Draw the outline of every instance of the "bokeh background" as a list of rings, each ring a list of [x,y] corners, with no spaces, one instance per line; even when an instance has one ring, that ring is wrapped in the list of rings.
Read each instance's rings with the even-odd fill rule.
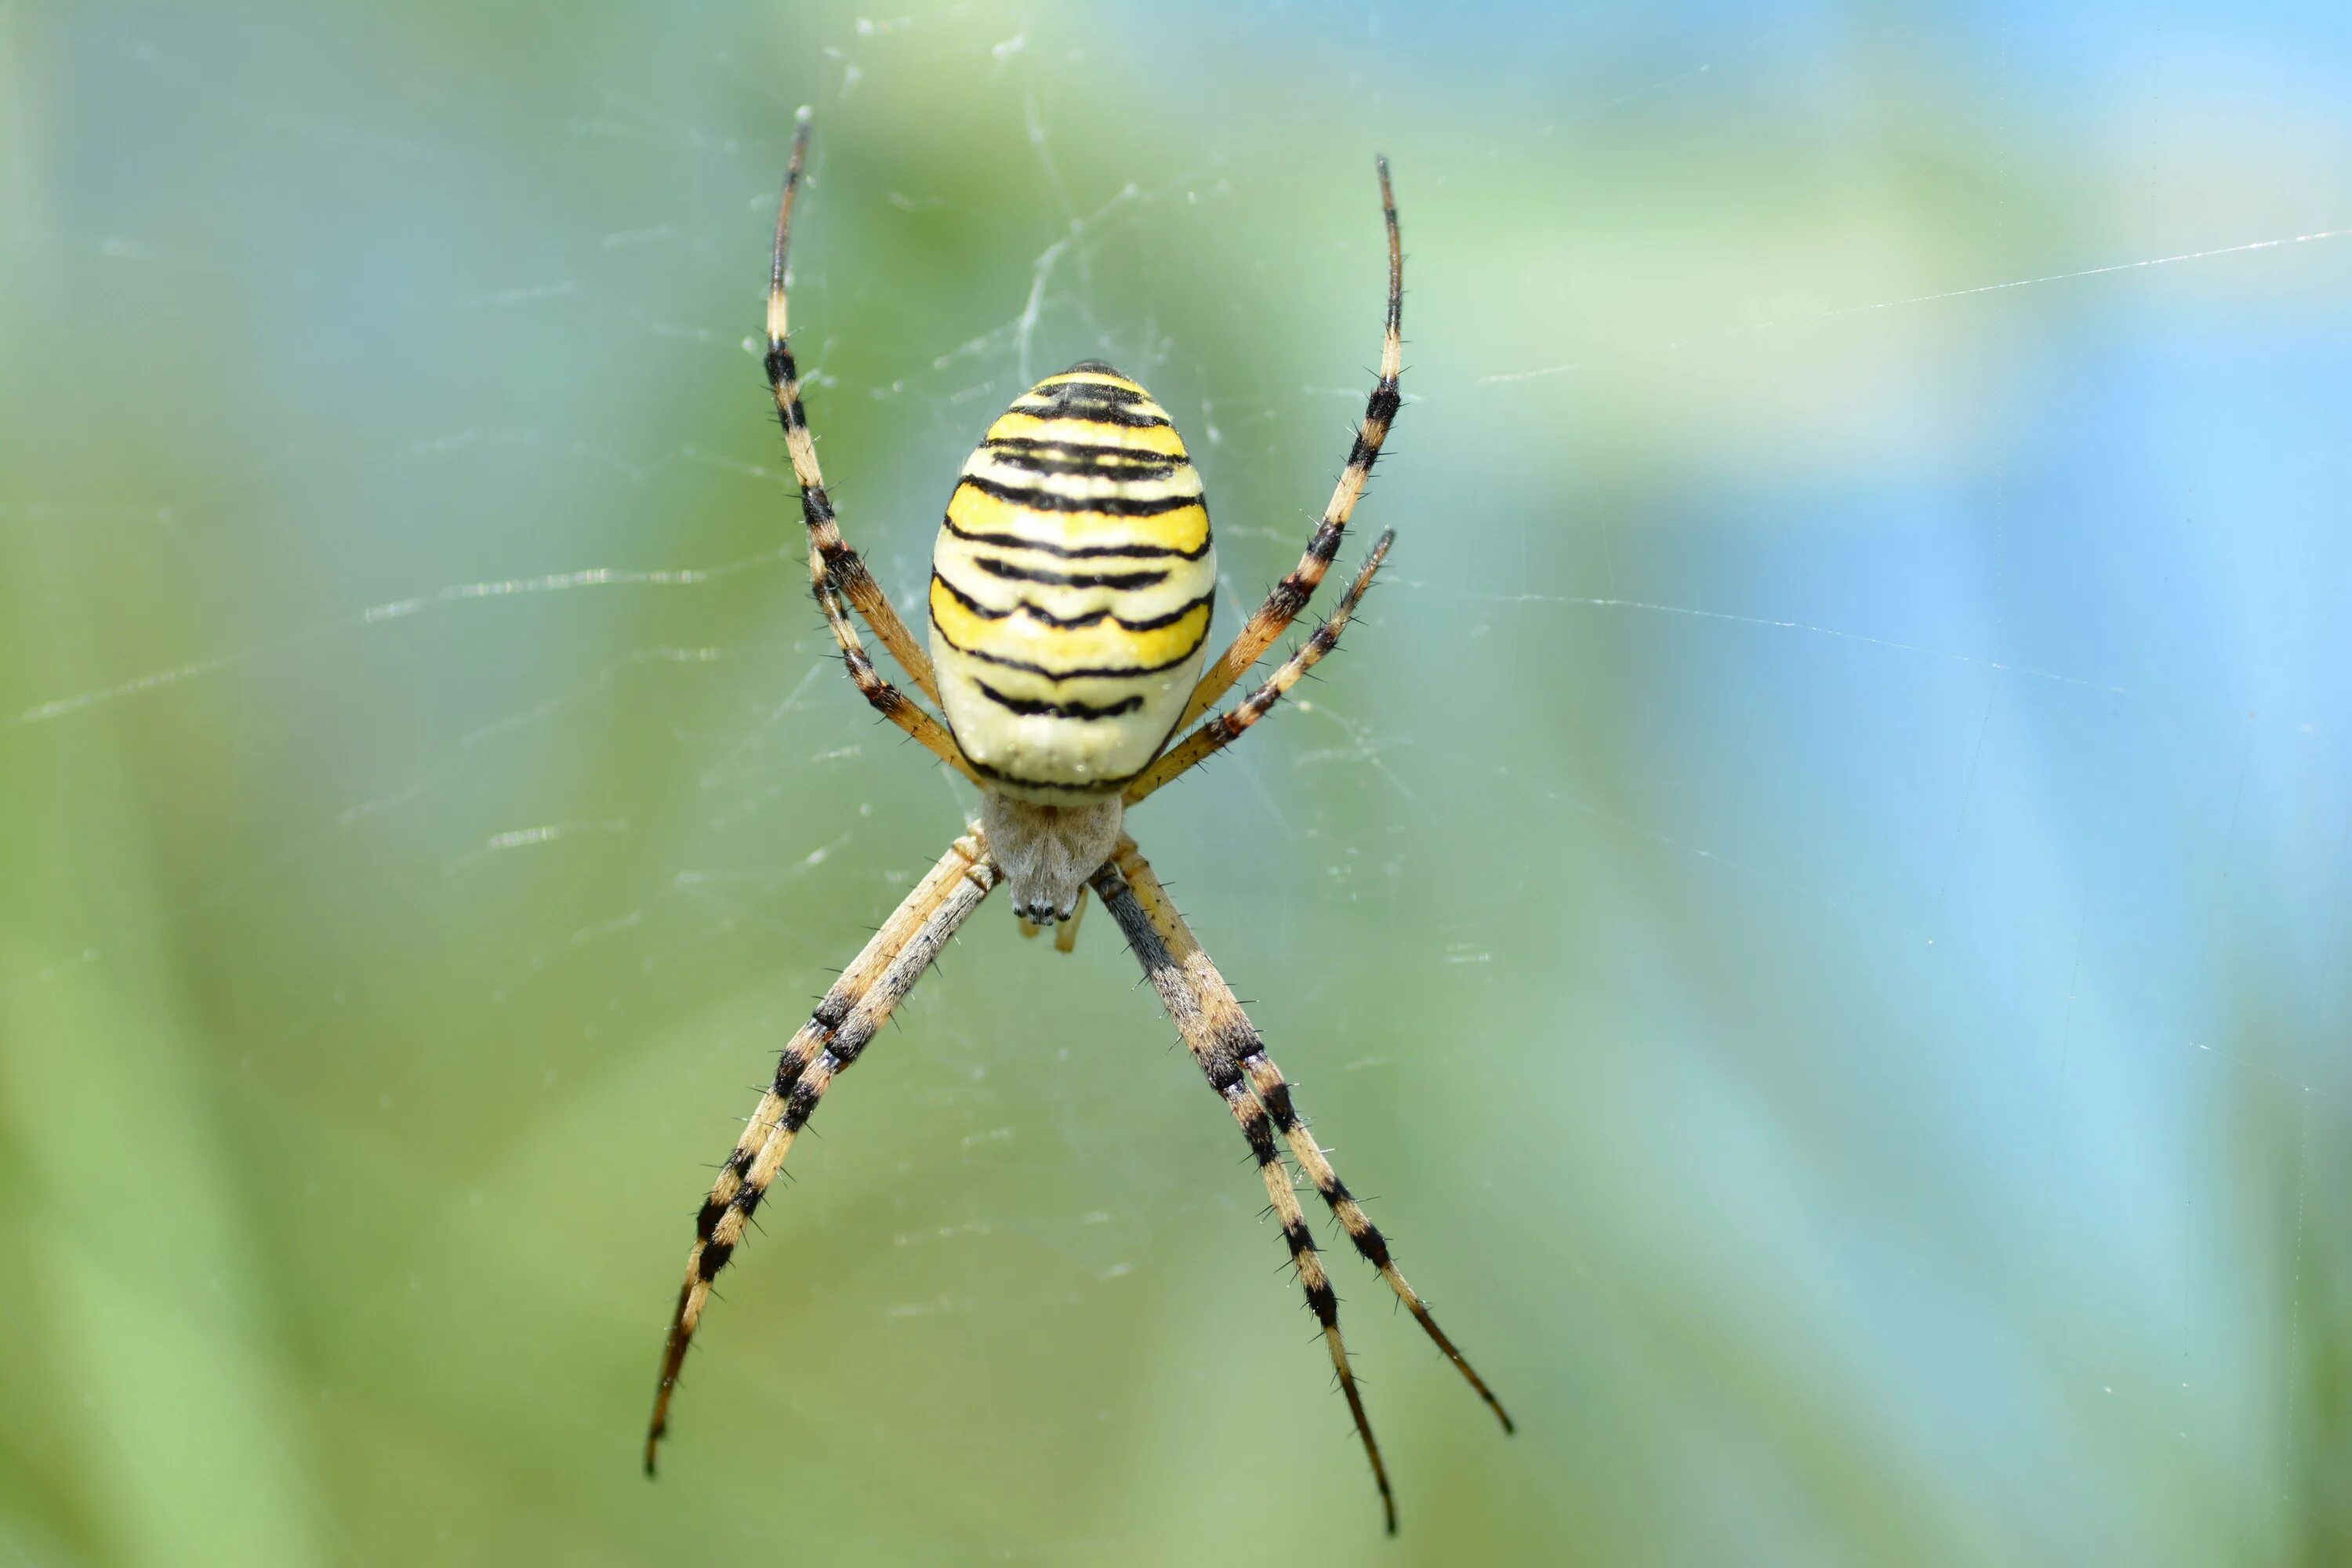
[[[2340,5],[1041,6],[0,5],[0,1563],[722,1563],[2316,1564],[2352,1562],[2352,24]],[[1176,413],[1213,486],[1231,625],[1291,559],[1339,465],[1376,354],[1381,272],[1370,153],[1391,155],[1407,226],[1410,406],[1360,521],[1400,531],[1391,577],[1326,680],[1135,824],[1415,1277],[1522,1419],[1507,1442],[1344,1248],[1334,1263],[1404,1515],[1392,1544],[1238,1142],[1102,919],[1063,960],[991,905],[824,1110],[707,1323],[658,1484],[636,1450],[693,1208],[781,1042],[971,804],[851,694],[805,596],[800,531],[753,353],[774,189],[800,103],[821,113],[793,301],[824,457],[852,535],[909,605],[960,457],[1028,377],[1095,355],[1141,376]]]

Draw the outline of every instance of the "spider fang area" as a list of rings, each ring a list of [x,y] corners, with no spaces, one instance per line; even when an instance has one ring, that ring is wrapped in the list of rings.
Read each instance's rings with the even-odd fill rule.
[[[1063,806],[1013,799],[990,792],[982,798],[981,819],[993,859],[1011,895],[1014,915],[1043,928],[1073,919],[1087,881],[1110,857],[1120,836],[1125,808],[1118,796]]]

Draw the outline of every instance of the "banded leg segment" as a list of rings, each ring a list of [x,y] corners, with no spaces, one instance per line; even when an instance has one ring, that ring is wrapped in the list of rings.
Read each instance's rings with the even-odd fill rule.
[[[1338,1175],[1324,1152],[1297,1115],[1287,1082],[1261,1047],[1244,1058],[1242,1065],[1253,1090],[1289,1147],[1294,1160],[1306,1173],[1361,1256],[1371,1264],[1428,1334],[1496,1415],[1507,1434],[1516,1432],[1514,1421],[1493,1392],[1439,1326],[1430,1310],[1396,1267],[1386,1240]]]
[[[1381,157],[1378,167],[1388,249],[1389,270],[1385,328],[1380,370],[1343,472],[1297,567],[1277,584],[1233,642],[1199,679],[1177,727],[1180,731],[1206,711],[1257,662],[1311,599],[1335,557],[1353,510],[1360,501],[1401,404],[1402,249],[1397,213],[1386,158]]]
[[[1276,1143],[1270,1112],[1250,1089],[1244,1063],[1258,1049],[1256,1034],[1234,994],[1175,911],[1131,840],[1123,838],[1111,861],[1095,875],[1092,885],[1120,926],[1190,1050],[1238,1122],[1255,1159],[1309,1307],[1317,1318],[1371,1468],[1391,1535],[1398,1529],[1394,1498],[1339,1325],[1339,1304]]]
[[[1365,563],[1331,616],[1258,689],[1234,709],[1202,724],[1166,752],[1125,788],[1122,797],[1125,805],[1134,805],[1226,746],[1265,715],[1299,679],[1335,647],[1382,563],[1393,541],[1393,530],[1383,532]]]
[[[1235,1061],[1301,1170],[1307,1174],[1361,1255],[1376,1270],[1498,1419],[1507,1433],[1515,1431],[1515,1424],[1496,1395],[1438,1324],[1427,1305],[1398,1269],[1386,1239],[1340,1179],[1297,1111],[1288,1083],[1265,1051],[1262,1040],[1235,1003],[1233,1012],[1242,1029],[1233,1044]],[[1130,839],[1123,840],[1102,876],[1115,874],[1124,880],[1130,899],[1166,946],[1181,955],[1187,967],[1230,999],[1231,994]]]
[[[765,366],[797,483],[810,542],[812,584],[822,602],[829,586],[852,604],[919,689],[935,703],[940,700],[936,677],[929,657],[882,592],[859,553],[842,538],[805,416],[796,363],[789,347],[786,267],[792,216],[803,176],[811,133],[811,111],[801,110],[776,225],[766,318]],[[845,620],[827,608],[837,638]],[[851,651],[851,642],[843,641],[845,658]]]
[[[813,592],[839,646],[845,667],[859,691],[879,713],[978,787],[987,787],[948,729],[928,710],[896,688],[877,672],[845,610],[841,598],[820,569],[813,571]]]
[[[996,883],[996,873],[978,829],[955,843],[922,879],[832,987],[782,1052],[773,1079],[697,1217],[696,1237],[665,1349],[643,1460],[652,1475],[677,1378],[717,1275],[729,1263],[749,1221],[781,1170],[793,1141],[835,1077],[850,1066],[959,927]]]
[[[1284,1166],[1269,1127],[1269,1113],[1244,1081],[1234,1080],[1220,1089],[1251,1148],[1307,1300],[1318,1323],[1352,1417],[1362,1440],[1382,1503],[1386,1531],[1393,1536],[1397,1530],[1396,1506],[1381,1454],[1375,1440],[1339,1325],[1339,1301],[1307,1224],[1288,1170]]]

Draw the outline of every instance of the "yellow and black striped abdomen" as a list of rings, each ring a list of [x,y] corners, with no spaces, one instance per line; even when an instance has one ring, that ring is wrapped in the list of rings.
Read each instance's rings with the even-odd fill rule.
[[[1090,361],[1039,383],[996,421],[965,465],[936,544],[930,593],[931,644],[948,722],[974,767],[1008,795],[1051,802],[1111,793],[1148,764],[1175,725],[1202,663],[1213,605],[1215,563],[1202,483],[1166,414],[1140,386],[1108,366]]]

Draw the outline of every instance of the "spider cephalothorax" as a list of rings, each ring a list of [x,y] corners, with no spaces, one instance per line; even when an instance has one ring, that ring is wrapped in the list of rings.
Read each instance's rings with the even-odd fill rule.
[[[877,710],[981,790],[980,815],[848,966],[782,1052],[770,1088],[704,1204],[665,1352],[644,1461],[650,1474],[681,1366],[715,1281],[817,1104],[984,896],[1003,882],[1025,932],[1059,924],[1055,946],[1069,952],[1087,887],[1108,906],[1198,1064],[1243,1130],[1369,1458],[1391,1532],[1397,1521],[1389,1482],[1339,1330],[1337,1301],[1282,1156],[1285,1149],[1360,1253],[1509,1430],[1505,1409],[1444,1333],[1296,1110],[1289,1085],[1124,827],[1124,811],[1239,737],[1335,645],[1390,548],[1384,533],[1326,622],[1242,703],[1204,721],[1201,716],[1254,667],[1309,600],[1328,571],[1400,405],[1402,258],[1386,161],[1379,164],[1390,268],[1381,366],[1348,462],[1304,555],[1203,675],[1216,568],[1202,486],[1167,414],[1139,385],[1101,362],[1087,361],[1037,384],[992,425],[952,491],[933,557],[928,657],[838,530],[806,421],[787,331],[785,257],[810,126],[803,110],[777,220],[768,307],[766,364],[810,532],[812,587],[854,682]],[[849,614],[855,608],[946,723],[877,673]]]

